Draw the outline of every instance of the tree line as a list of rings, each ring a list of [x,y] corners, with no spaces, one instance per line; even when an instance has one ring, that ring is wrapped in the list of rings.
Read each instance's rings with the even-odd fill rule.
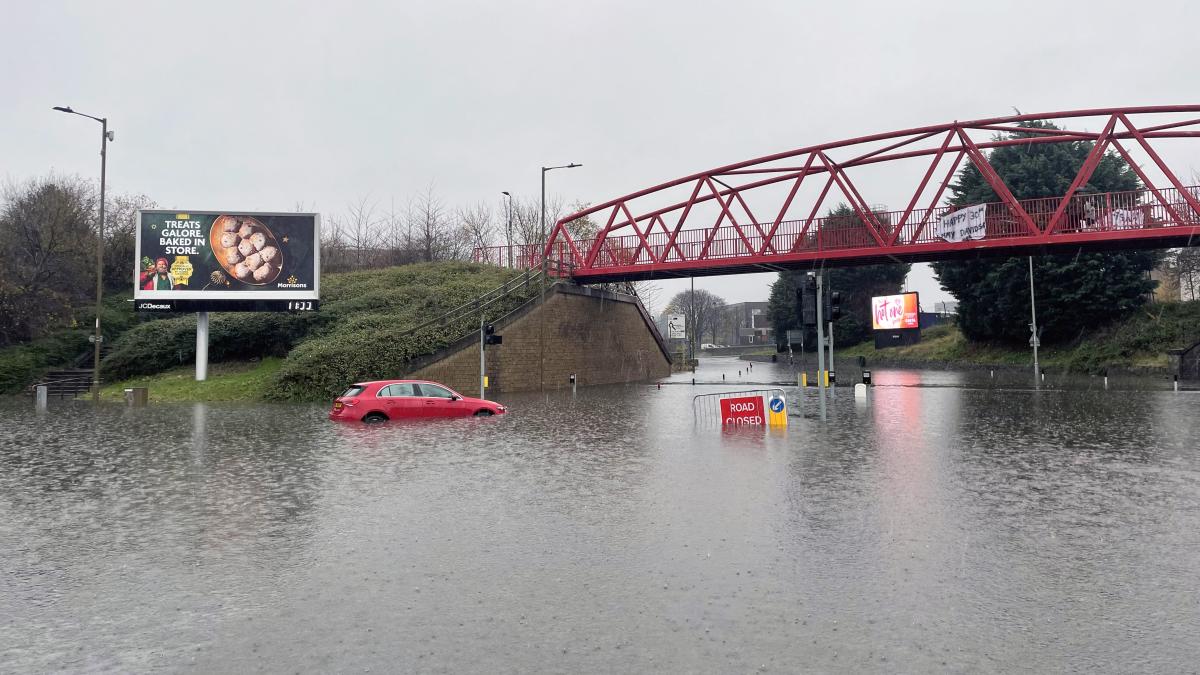
[[[79,177],[50,175],[21,182],[11,180],[0,186],[0,317],[0,347],[31,341],[58,329],[91,320],[95,286],[99,206],[98,185]],[[324,273],[386,267],[426,261],[471,260],[475,248],[539,242],[541,234],[541,199],[515,197],[492,204],[480,202],[464,206],[449,206],[431,186],[399,204],[363,197],[341,211],[322,214],[321,266]],[[105,293],[130,292],[138,209],[156,209],[158,203],[146,194],[109,192],[106,197],[102,276]],[[566,213],[587,208],[578,203],[568,205],[554,196],[546,204],[547,229]],[[574,236],[593,236],[596,228],[587,218],[570,223]],[[301,203],[294,211],[307,211]]]
[[[1198,249],[1107,251],[1033,256],[1033,271],[1041,341],[1048,344],[1076,341],[1092,329],[1127,318],[1150,300],[1158,282],[1150,277],[1156,268],[1171,287],[1184,298],[1195,300],[1200,292],[1200,248]],[[1030,340],[1030,290],[1028,256],[998,257],[981,254],[974,258],[937,261],[932,266],[942,287],[958,300],[957,324],[967,339],[1020,346]],[[1034,143],[1001,147],[989,153],[988,160],[1018,200],[1063,196],[1094,145],[1083,140],[1069,143]],[[848,295],[849,310],[835,325],[835,340],[841,344],[860,341],[870,336],[870,296],[896,293],[901,289],[910,266],[898,264],[829,269],[827,287]],[[1142,183],[1121,156],[1107,152],[1079,194],[1139,190]],[[786,339],[786,330],[797,328],[794,273],[781,273],[771,292],[771,314],[778,342]],[[977,168],[968,162],[950,186],[952,207],[1001,201]],[[857,215],[843,205],[829,213],[845,230],[865,230]],[[1051,123],[1032,121],[1021,124],[1030,129],[1054,129]],[[1005,138],[1033,138],[1039,134],[1034,131],[1008,133]]]

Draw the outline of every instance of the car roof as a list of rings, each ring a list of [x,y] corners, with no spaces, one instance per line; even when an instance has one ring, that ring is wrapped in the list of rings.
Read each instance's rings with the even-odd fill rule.
[[[433,381],[413,379],[393,379],[389,380],[379,380],[358,382],[349,386],[368,386],[380,384],[399,384],[406,383],[431,384],[447,388],[452,389],[446,385]]]

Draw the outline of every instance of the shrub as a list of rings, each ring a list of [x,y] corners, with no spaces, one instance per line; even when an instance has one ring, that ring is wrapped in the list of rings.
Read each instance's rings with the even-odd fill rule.
[[[315,368],[320,374],[342,362],[338,352],[350,344],[377,351],[372,341],[402,333],[458,305],[462,305],[501,285],[519,273],[491,266],[456,262],[418,264],[391,268],[327,275],[322,281],[322,303],[320,312],[301,314],[269,313],[215,313],[210,317],[209,362],[290,354],[280,374],[280,385],[273,389],[273,396],[287,399],[314,398],[323,394],[326,385],[310,385],[304,370]],[[128,331],[114,346],[103,365],[106,379],[122,379],[155,373],[195,361],[195,315],[145,322]],[[386,352],[404,360],[439,348],[470,331],[471,326],[452,326],[446,344],[433,337],[421,337],[403,341],[408,347],[389,346]],[[330,374],[311,382],[344,382],[344,376]],[[292,363],[297,359],[305,359],[303,367]]]

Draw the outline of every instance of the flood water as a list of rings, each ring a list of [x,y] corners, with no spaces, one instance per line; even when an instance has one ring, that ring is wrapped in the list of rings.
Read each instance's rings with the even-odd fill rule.
[[[803,403],[794,387],[785,389],[794,416],[787,430],[731,429],[692,423],[692,396],[721,390],[677,375],[664,387],[635,385],[502,397],[513,412],[503,418],[365,427],[330,424],[321,405],[160,404],[140,409],[69,402],[37,415],[29,399],[0,401],[0,671],[381,672],[908,672],[951,671],[1195,672],[1200,655],[1200,393],[1173,393],[1161,381],[1130,382],[1106,391],[1091,380],[1035,388],[1020,375],[878,370],[867,403],[841,388],[822,424],[811,390]],[[706,382],[726,374],[729,390],[793,377],[786,367],[761,364],[737,377],[745,362],[712,358],[696,376]]]

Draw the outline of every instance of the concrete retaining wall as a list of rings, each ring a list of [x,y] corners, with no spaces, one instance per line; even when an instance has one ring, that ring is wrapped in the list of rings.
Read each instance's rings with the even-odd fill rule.
[[[544,305],[537,298],[495,323],[496,333],[503,336],[503,344],[486,347],[489,394],[570,387],[569,376],[576,373],[579,386],[645,381],[669,376],[671,368],[671,359],[665,343],[639,301],[635,297],[561,283],[549,288]],[[471,335],[436,354],[415,363],[408,377],[442,382],[468,396],[479,396],[479,335]]]

